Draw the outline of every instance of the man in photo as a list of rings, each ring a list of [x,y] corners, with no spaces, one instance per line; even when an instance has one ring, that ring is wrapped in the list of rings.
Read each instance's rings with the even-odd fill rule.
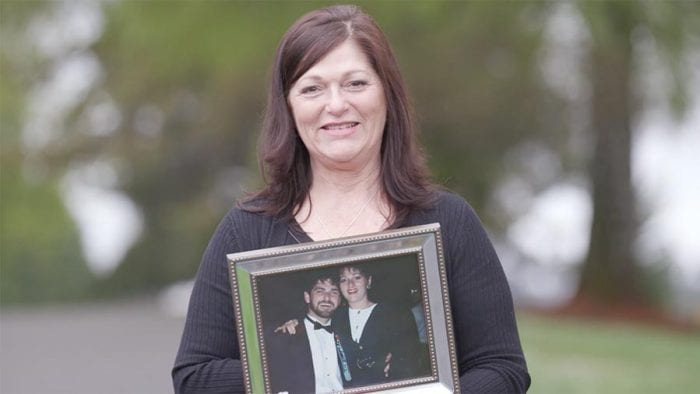
[[[350,373],[340,341],[331,327],[331,319],[340,302],[340,292],[335,271],[323,270],[310,271],[303,295],[306,306],[306,314],[299,317],[300,323],[293,333],[274,332],[267,335],[266,341],[271,388],[273,393],[327,393],[342,390],[344,382],[351,379]]]

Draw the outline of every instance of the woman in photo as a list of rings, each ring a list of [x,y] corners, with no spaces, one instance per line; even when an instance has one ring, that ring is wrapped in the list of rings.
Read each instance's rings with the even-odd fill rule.
[[[372,286],[377,286],[372,277],[359,266],[343,266],[339,272],[339,287],[346,304],[337,309],[333,317],[333,326],[341,339],[348,358],[352,377],[350,387],[359,387],[402,379],[417,377],[420,354],[419,350],[418,333],[415,321],[409,310],[383,303],[377,303],[370,299],[369,292]]]

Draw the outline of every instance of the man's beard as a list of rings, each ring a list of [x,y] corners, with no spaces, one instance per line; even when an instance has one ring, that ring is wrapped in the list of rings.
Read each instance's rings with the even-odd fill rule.
[[[330,318],[333,314],[336,309],[337,309],[337,305],[326,303],[330,305],[329,306],[324,308],[321,307],[319,302],[319,304],[314,305],[313,304],[311,308],[314,313],[318,316],[324,318]]]

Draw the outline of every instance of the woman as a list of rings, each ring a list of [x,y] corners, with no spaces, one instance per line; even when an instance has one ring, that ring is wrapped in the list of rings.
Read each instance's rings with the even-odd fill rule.
[[[387,304],[373,302],[369,297],[369,291],[372,286],[372,276],[367,274],[360,266],[345,266],[340,269],[339,286],[342,295],[347,304],[336,311],[333,318],[333,326],[342,341],[348,357],[352,378],[350,387],[359,387],[418,376],[419,359],[418,334],[415,321],[408,309],[403,310]]]
[[[259,154],[266,182],[266,188],[230,211],[219,225],[205,253],[196,278],[180,347],[173,371],[173,380],[177,392],[242,392],[244,388],[226,260],[228,253],[380,231],[385,229],[439,222],[442,228],[450,299],[453,315],[461,386],[464,391],[525,392],[530,381],[518,336],[510,291],[498,259],[476,215],[460,196],[437,190],[429,180],[424,159],[417,145],[415,125],[404,83],[389,45],[380,29],[370,17],[354,6],[334,6],[310,12],[295,22],[285,34],[277,50],[272,70]]]

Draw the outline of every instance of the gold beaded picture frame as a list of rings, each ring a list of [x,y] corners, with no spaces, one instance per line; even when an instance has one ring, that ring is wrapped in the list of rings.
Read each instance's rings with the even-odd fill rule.
[[[247,393],[270,393],[325,392],[323,378],[315,378],[326,370],[336,374],[336,388],[327,391],[347,393],[374,392],[415,392],[450,393],[459,392],[459,378],[440,228],[439,224],[434,223],[365,235],[236,253],[227,255],[238,337]],[[317,341],[314,329],[305,329],[308,308],[314,301],[311,284],[318,278],[338,277],[349,270],[362,273],[367,295],[373,306],[365,318],[361,335],[352,330],[353,313],[361,314],[350,305],[357,289],[343,280],[327,279],[325,290],[335,292],[321,303],[330,322],[326,328],[315,322],[315,329],[323,328],[331,334],[325,357],[335,342],[335,349],[329,357],[321,358],[318,344],[312,354],[310,342]],[[343,388],[338,390],[338,380]]]

